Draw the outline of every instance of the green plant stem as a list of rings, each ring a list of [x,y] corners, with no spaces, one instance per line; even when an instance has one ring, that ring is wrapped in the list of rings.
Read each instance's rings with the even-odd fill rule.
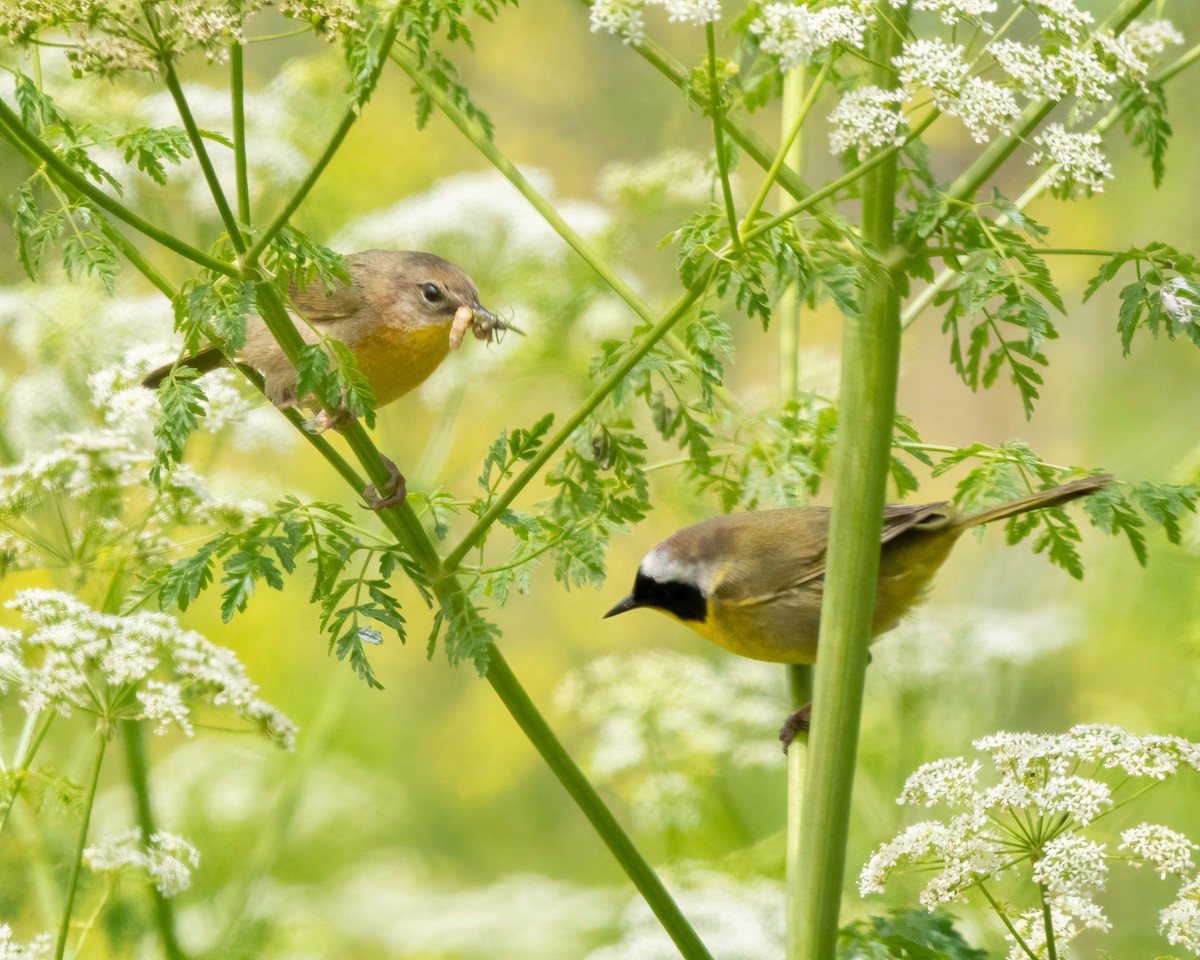
[[[724,113],[721,105],[720,90],[716,69],[715,29],[713,24],[710,20],[706,25],[707,71],[709,90],[709,110],[712,121],[715,154],[723,201],[730,232],[730,241],[736,254],[741,251],[741,245],[737,217],[730,182],[723,130],[721,119]]]
[[[377,85],[395,42],[399,28],[398,11],[397,7],[389,16],[377,62],[364,87],[360,98],[347,110],[326,147],[296,191],[250,248],[243,259],[247,266],[256,264],[260,255],[286,225],[307,197],[334,157],[362,112],[362,107],[367,101]]]
[[[64,163],[50,147],[35,134],[28,130],[8,105],[0,101],[0,134],[22,153],[36,169],[39,163],[45,166],[47,174],[66,190],[84,198],[154,241],[191,261],[216,273],[235,278],[242,278],[242,272],[239,268],[192,246],[134,213],[123,204],[108,195]]]
[[[863,314],[844,318],[836,476],[830,524],[826,584],[822,606],[807,773],[804,786],[799,862],[789,888],[788,960],[828,960],[835,952],[853,780],[880,554],[879,543],[893,427],[900,351],[899,278],[872,257],[864,262]],[[884,259],[893,248],[897,164],[894,155],[874,167],[863,182],[863,237],[871,252]],[[894,11],[894,24],[876,23],[873,37],[871,82],[888,90],[898,83],[891,64],[907,31],[908,7]]]
[[[802,124],[825,74],[824,68],[806,95],[806,75],[803,68],[796,68],[785,74],[781,122],[783,141],[764,188],[774,180],[773,172],[786,161],[792,170],[801,168],[802,146],[800,135]],[[800,732],[790,746],[787,761],[787,810],[785,848],[786,876],[789,888],[795,885],[800,863],[800,842],[803,820],[803,789],[807,766],[808,733]],[[795,397],[799,388],[801,307],[796,286],[793,282],[783,291],[774,319],[778,332],[781,405]],[[811,701],[813,674],[811,665],[790,665],[786,667],[790,696],[791,710],[796,711]],[[796,898],[788,897],[787,905],[786,929],[795,929],[799,919],[793,915]],[[757,201],[746,215],[745,223],[751,223],[761,203]]]
[[[175,70],[172,56],[163,43],[158,26],[157,15],[153,8],[153,4],[144,0],[142,7],[144,15],[156,42],[160,64],[165,82],[176,107],[227,234],[237,247],[241,231],[212,163],[199,128],[192,113]]]
[[[774,228],[800,214],[808,211],[837,192],[865,177],[882,164],[893,164],[903,145],[895,145],[883,149],[872,155],[851,170],[805,197],[798,202],[750,229],[744,235],[744,239],[751,239]],[[910,131],[905,144],[916,139],[941,115],[938,110],[928,112]]]
[[[123,738],[126,761],[126,769],[135,805],[137,822],[142,834],[143,847],[149,844],[157,829],[150,792],[150,787],[144,723],[136,721],[123,721],[120,725]],[[185,955],[178,942],[172,902],[152,883],[150,888],[155,908],[155,919],[164,954],[170,960],[185,960]]]
[[[685,958],[710,958],[709,952],[680,913],[676,904],[658,877],[647,864],[589,782],[559,742],[513,674],[499,650],[493,650],[487,678],[505,706],[637,887],[653,912]]]
[[[108,734],[105,723],[101,720],[96,729],[96,746],[92,768],[86,784],[79,833],[70,868],[62,915],[55,951],[55,960],[63,960],[82,866],[83,855],[87,840],[91,815],[94,805],[108,738]]]
[[[485,534],[518,494],[535,478],[550,459],[637,365],[690,309],[706,290],[715,270],[715,266],[709,268],[700,279],[680,297],[672,308],[644,335],[640,341],[596,388],[583,403],[543,445],[525,467],[509,484],[444,560],[444,569],[452,572],[466,555]]]
[[[141,253],[122,233],[106,221],[102,226],[103,231],[108,239],[137,270],[169,300],[173,301],[178,292],[173,286]]]
[[[230,73],[231,95],[232,137],[234,148],[235,174],[238,221],[248,226],[251,222],[245,116],[244,79],[244,43],[236,41],[230,45]]]
[[[628,43],[630,47],[701,109],[708,109],[708,102],[699,89],[690,82],[688,71],[664,48],[648,38]],[[726,133],[742,152],[765,171],[771,166],[774,154],[754,132],[726,114],[721,120]],[[798,200],[813,193],[812,188],[794,171],[784,167],[778,172],[778,181],[781,187]],[[581,0],[585,5],[590,6],[590,0]]]
[[[992,907],[994,911],[1019,946],[1031,960],[1040,960],[1020,935],[1003,909],[983,883],[979,882],[978,888]]]
[[[1038,889],[1042,909],[1044,930],[1046,938],[1047,960],[1058,960],[1057,948],[1051,907],[1047,898],[1044,885],[1039,884]]]
[[[790,70],[784,79],[783,112],[784,123],[789,129],[785,130],[783,140],[757,195],[743,218],[742,229],[751,226],[765,203],[772,186],[778,185],[778,179],[786,161],[793,170],[799,166],[799,149],[793,150],[794,145],[798,147],[802,127],[827,75],[829,67],[829,62],[823,64],[816,78],[805,95],[805,75],[802,68]],[[798,102],[792,102],[798,94],[804,98]],[[781,196],[780,207],[785,202]]]

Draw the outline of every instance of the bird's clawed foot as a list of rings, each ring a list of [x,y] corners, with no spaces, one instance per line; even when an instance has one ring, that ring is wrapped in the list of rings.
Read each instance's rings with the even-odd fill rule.
[[[343,399],[332,411],[322,410],[310,421],[310,427],[313,433],[322,434],[330,430],[340,431],[344,427],[355,420],[355,415]]]
[[[364,507],[373,510],[381,510],[402,505],[405,501],[407,493],[405,479],[396,466],[390,459],[384,457],[384,463],[389,473],[389,479],[384,483],[380,485],[373,483],[367,485],[363,490]]]
[[[783,746],[783,751],[786,755],[789,747],[798,733],[808,731],[810,727],[810,720],[812,705],[810,701],[789,716],[780,730],[779,738]]]

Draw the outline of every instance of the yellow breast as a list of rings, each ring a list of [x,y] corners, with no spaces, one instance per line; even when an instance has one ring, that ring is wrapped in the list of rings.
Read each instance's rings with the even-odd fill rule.
[[[434,372],[449,352],[449,322],[448,324],[408,329],[387,325],[381,325],[362,338],[356,347],[356,362],[361,373],[366,377],[372,388],[379,406],[389,403],[416,387]]]

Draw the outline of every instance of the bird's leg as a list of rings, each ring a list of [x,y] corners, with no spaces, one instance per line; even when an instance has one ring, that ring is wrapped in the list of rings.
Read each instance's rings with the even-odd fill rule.
[[[332,411],[322,410],[310,421],[312,431],[319,434],[324,433],[331,429],[338,431],[355,419],[355,415],[346,403],[343,397]]]
[[[371,483],[364,487],[363,492],[364,506],[369,509],[378,510],[399,506],[405,502],[406,496],[406,481],[395,464],[386,457],[382,457],[389,474],[389,479],[382,485]]]
[[[798,733],[808,731],[810,727],[810,720],[812,705],[810,701],[791,714],[786,720],[779,733],[779,738],[783,746],[783,751],[786,755],[789,747]]]

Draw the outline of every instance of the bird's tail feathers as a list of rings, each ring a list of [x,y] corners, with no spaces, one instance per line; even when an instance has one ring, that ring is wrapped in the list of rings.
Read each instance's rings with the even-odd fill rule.
[[[182,367],[193,369],[201,374],[208,372],[228,364],[228,359],[218,347],[211,347],[196,354],[162,366],[149,373],[142,381],[142,385],[150,389],[157,389],[161,383],[172,371]]]
[[[1106,474],[1098,474],[1081,478],[1059,486],[1034,493],[1028,496],[979,511],[962,518],[960,522],[962,527],[974,526],[1006,518],[1032,510],[1051,508],[1094,493],[1111,483],[1113,478]]]

